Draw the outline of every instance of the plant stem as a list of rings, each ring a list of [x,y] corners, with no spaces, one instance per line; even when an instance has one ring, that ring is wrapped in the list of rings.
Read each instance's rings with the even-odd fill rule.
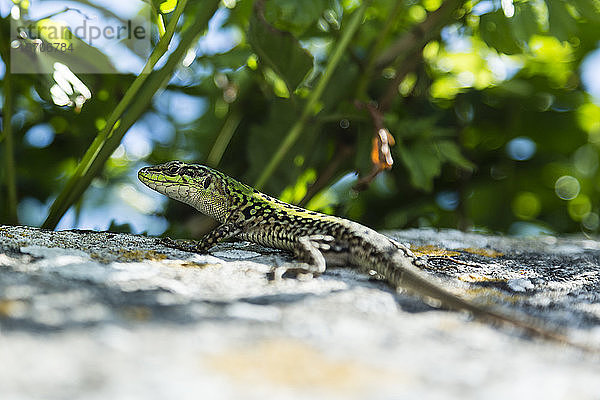
[[[324,90],[327,85],[352,38],[358,29],[363,18],[364,13],[370,1],[364,1],[360,7],[354,13],[347,27],[343,32],[332,55],[327,64],[324,72],[314,90],[311,92],[299,118],[290,129],[271,160],[265,168],[254,186],[260,190],[271,176],[288,152],[298,139],[304,128],[309,117],[315,113],[315,108]]]
[[[241,112],[236,109],[230,113],[224,123],[206,160],[207,165],[214,167],[218,166],[225,151],[241,120]]]
[[[18,224],[17,207],[17,193],[14,152],[12,125],[13,103],[13,95],[12,78],[10,70],[10,56],[5,59],[4,94],[4,101],[2,114],[3,126],[3,134],[5,146],[5,181],[7,189],[7,222],[11,224]]]
[[[212,7],[206,6],[202,15],[197,15],[195,23],[189,24],[183,33],[178,46],[169,57],[162,69],[154,71],[154,67],[158,61],[166,52],[177,25],[177,21],[184,10],[187,0],[181,0],[178,4],[173,16],[167,27],[167,31],[153,51],[141,74],[132,84],[121,101],[111,114],[104,129],[99,133],[84,155],[75,172],[50,208],[48,216],[42,227],[54,229],[68,208],[78,199],[101,169],[106,161],[118,146],[127,131],[145,111],[155,93],[166,84],[177,66],[196,38],[205,27],[209,19],[217,8],[218,2],[213,0]]]

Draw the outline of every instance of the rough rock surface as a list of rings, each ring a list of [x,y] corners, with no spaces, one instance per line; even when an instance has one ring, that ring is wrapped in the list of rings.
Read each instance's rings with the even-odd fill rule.
[[[465,314],[436,309],[408,293],[394,291],[381,282],[348,269],[329,269],[323,276],[274,279],[273,268],[291,260],[289,254],[239,241],[218,246],[208,255],[198,255],[165,248],[149,237],[102,232],[78,231],[53,232],[24,227],[0,226],[0,399],[266,399],[350,399],[449,398],[472,399],[538,398],[553,399],[600,399],[600,355],[558,343],[528,338],[517,329],[492,327],[469,319]],[[414,230],[389,233],[395,238],[432,257],[427,273],[450,291],[508,314],[535,317],[549,329],[560,330],[572,340],[600,349],[600,242],[585,239],[544,237],[520,239],[448,231]]]

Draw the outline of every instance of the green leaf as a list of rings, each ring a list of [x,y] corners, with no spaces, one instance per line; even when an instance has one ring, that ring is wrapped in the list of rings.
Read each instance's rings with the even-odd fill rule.
[[[438,149],[440,155],[442,159],[446,160],[459,167],[466,170],[472,170],[475,168],[474,164],[463,156],[458,145],[454,141],[445,140],[434,143]]]
[[[277,28],[283,30],[291,32],[295,34],[301,34],[307,30],[310,26],[315,24],[321,16],[328,5],[328,0],[305,0],[301,1],[293,0],[272,0],[267,2],[266,1],[264,14],[267,21]]]
[[[415,187],[430,192],[433,188],[433,179],[441,173],[441,161],[436,154],[435,150],[430,143],[418,142],[409,148],[402,146],[397,147],[401,160],[409,172],[411,184]]]
[[[416,118],[405,118],[395,121],[388,117],[391,114],[386,114],[386,123],[392,133],[403,140],[413,140],[424,137],[424,135],[433,136],[448,136],[449,132],[437,125],[439,118],[438,116],[434,115],[424,117],[420,116]]]
[[[254,181],[261,173],[270,159],[264,155],[271,155],[275,153],[281,142],[285,133],[289,128],[296,117],[298,112],[291,102],[283,99],[275,99],[270,105],[271,110],[267,119],[251,126],[247,147],[247,156],[250,166],[247,173],[247,177],[249,181]],[[276,181],[284,185],[295,180],[299,172],[299,168],[281,168],[276,171],[271,181]],[[284,158],[284,162],[288,165],[293,165],[293,161],[294,155],[290,153]],[[279,185],[268,185],[271,189],[275,188]],[[294,154],[298,154],[298,149],[294,149]]]
[[[571,0],[570,4],[575,7],[575,8],[583,18],[595,22],[600,22],[600,11],[598,2],[593,0]]]
[[[335,90],[325,90],[321,98],[321,101],[324,111],[329,111],[338,108],[342,102],[346,99],[352,98],[353,94],[356,89],[355,85],[358,79],[360,72],[358,68],[353,64],[347,63],[350,65],[344,65],[344,68],[340,68],[336,69],[328,86],[331,88],[335,88]],[[351,104],[351,110],[355,111],[356,107]]]
[[[160,12],[163,14],[172,13],[170,12],[174,11],[177,5],[177,0],[167,0],[160,3],[159,8]]]
[[[554,35],[558,40],[563,41],[569,40],[573,36],[576,34],[577,30],[576,22],[570,14],[566,7],[566,4],[560,0],[546,0],[549,16],[549,27],[550,33]]]
[[[515,3],[515,13],[511,20],[511,29],[515,38],[522,43],[527,44],[531,36],[540,32],[540,30],[537,21],[538,17],[530,2]]]
[[[304,79],[313,66],[313,57],[309,52],[302,48],[298,40],[288,32],[280,31],[269,25],[260,13],[260,9],[256,9],[252,16],[248,33],[248,39],[252,48],[263,62],[273,70],[286,84],[290,93],[294,91],[296,88]]]
[[[520,48],[510,33],[511,31],[511,25],[501,9],[497,11],[482,15],[480,18],[480,33],[483,40],[490,46],[506,54],[515,54],[521,52]]]
[[[248,59],[252,53],[247,47],[237,46],[226,52],[209,55],[204,55],[197,58],[197,61],[219,70],[236,70],[247,64]]]

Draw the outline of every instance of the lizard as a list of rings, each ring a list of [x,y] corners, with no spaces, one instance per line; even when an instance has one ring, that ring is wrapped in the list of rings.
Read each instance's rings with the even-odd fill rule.
[[[300,262],[295,264],[295,269],[318,275],[324,273],[327,266],[351,266],[368,273],[374,271],[381,276],[394,288],[406,288],[425,298],[432,298],[447,308],[468,312],[475,318],[497,325],[512,325],[531,335],[584,348],[568,340],[564,335],[541,327],[540,323],[510,316],[506,314],[461,298],[433,282],[421,271],[427,261],[424,256],[416,257],[407,246],[354,221],[305,209],[282,201],[236,180],[221,172],[204,165],[171,161],[160,165],[145,167],[138,171],[139,180],[153,190],[193,207],[202,213],[215,219],[220,225],[203,237],[199,243],[193,244],[166,239],[161,241],[168,246],[191,252],[206,253],[216,244],[230,238],[236,238],[269,247],[291,251]]]

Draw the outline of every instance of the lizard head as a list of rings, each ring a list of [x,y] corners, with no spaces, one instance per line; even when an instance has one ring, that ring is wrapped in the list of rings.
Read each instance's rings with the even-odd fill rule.
[[[138,173],[139,180],[152,189],[173,199],[180,201],[191,206],[222,223],[229,217],[228,195],[226,190],[228,177],[220,172],[205,166],[196,164],[188,164],[178,161],[171,161],[164,164],[142,168]]]

